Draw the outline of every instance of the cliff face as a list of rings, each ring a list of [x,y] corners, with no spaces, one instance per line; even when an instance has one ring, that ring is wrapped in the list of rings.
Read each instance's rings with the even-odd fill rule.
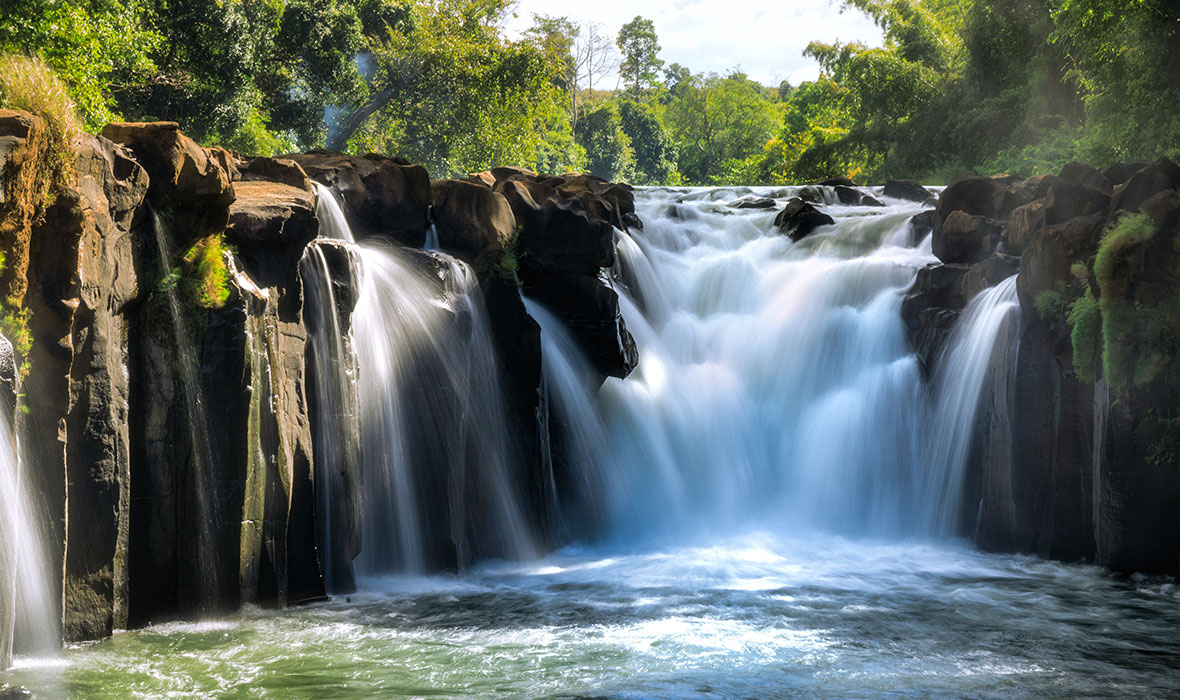
[[[237,607],[242,604],[285,605],[323,597],[325,589],[350,590],[353,560],[362,548],[362,478],[357,445],[341,447],[313,428],[315,415],[349,399],[327,392],[314,374],[309,332],[318,298],[307,289],[299,266],[309,245],[335,273],[332,298],[345,322],[357,298],[355,262],[347,247],[320,240],[313,177],[342,199],[359,235],[420,248],[431,225],[437,225],[445,249],[479,272],[512,422],[509,430],[521,483],[538,484],[547,449],[541,442],[547,417],[540,405],[540,330],[524,311],[512,259],[523,231],[532,237],[531,250],[574,229],[518,219],[496,180],[432,184],[424,169],[393,158],[316,153],[244,161],[220,149],[202,149],[170,123],[114,124],[78,145],[74,180],[48,203],[35,199],[44,147],[39,119],[23,113],[0,112],[0,231],[6,261],[0,279],[7,310],[25,318],[33,342],[20,358],[24,371],[17,421],[27,478],[48,528],[49,568],[63,577],[48,586],[60,593],[61,633],[66,642],[100,638],[117,628]],[[577,180],[545,206],[573,208],[574,228],[593,232],[594,254],[574,272],[530,268],[530,282],[585,290],[593,305],[571,302],[558,312],[585,329],[587,349],[607,374],[626,375],[635,358],[612,291],[596,275],[610,261],[612,229],[631,200],[627,191],[602,196],[606,183]],[[487,496],[442,484],[443,511],[461,514]],[[11,585],[0,596],[0,664],[9,656],[12,630]],[[552,530],[547,490],[539,487],[529,495],[536,531]],[[474,522],[460,518],[449,528],[454,548],[478,536]],[[317,499],[321,475],[333,484],[333,502]]]
[[[1024,179],[965,176],[942,192],[933,224],[935,251],[945,263],[921,273],[905,305],[912,343],[922,356],[936,363],[947,323],[982,286],[970,283],[973,277],[989,285],[1016,271],[1023,330],[997,345],[993,366],[1007,367],[1008,380],[991,382],[984,396],[972,454],[963,528],[983,548],[1094,562],[1119,571],[1180,574],[1180,458],[1178,433],[1176,300],[1180,300],[1180,168],[1163,158],[1154,163],[1121,164],[1101,171],[1073,162],[1056,175]]]

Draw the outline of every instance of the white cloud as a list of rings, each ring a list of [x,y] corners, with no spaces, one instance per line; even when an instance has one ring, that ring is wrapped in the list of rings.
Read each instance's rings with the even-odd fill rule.
[[[579,4],[554,3],[550,0],[519,0],[515,18],[508,23],[509,31],[517,35],[529,26],[533,13],[570,17],[578,20],[599,23],[612,35],[638,14],[653,20],[662,47],[661,58],[667,63],[679,63],[697,72],[725,73],[738,66],[752,78],[772,87],[785,78],[793,84],[818,75],[818,65],[801,53],[811,41],[859,41],[878,47],[882,41],[881,32],[867,17],[856,11],[840,12],[837,4],[823,0],[809,2],[774,0],[746,0],[740,3],[717,0],[649,0],[643,3],[625,0],[597,0],[593,3]]]

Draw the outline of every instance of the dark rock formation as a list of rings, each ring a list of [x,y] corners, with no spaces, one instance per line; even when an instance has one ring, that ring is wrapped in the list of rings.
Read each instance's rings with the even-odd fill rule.
[[[811,204],[799,198],[793,198],[787,202],[784,209],[780,211],[773,224],[793,241],[797,242],[811,233],[817,228],[821,226],[834,224],[834,219],[828,215],[818,210]]]
[[[891,198],[917,202],[924,204],[933,204],[937,198],[924,187],[915,181],[909,180],[887,180],[882,191],[883,196]]]
[[[505,246],[511,243],[517,225],[512,210],[504,197],[486,186],[459,180],[443,180],[432,183],[434,220],[441,249],[471,264],[481,277],[485,277],[496,264]]]
[[[1000,241],[1001,233],[1001,226],[999,222],[981,215],[970,215],[961,210],[956,210],[949,213],[934,230],[933,245],[933,252],[942,261],[948,263],[973,263],[981,261],[995,251]]]
[[[430,179],[425,169],[401,159],[377,155],[351,156],[320,150],[284,157],[299,164],[309,177],[332,188],[343,200],[350,224],[358,237],[380,236],[411,247],[421,247],[426,239],[431,201]]]

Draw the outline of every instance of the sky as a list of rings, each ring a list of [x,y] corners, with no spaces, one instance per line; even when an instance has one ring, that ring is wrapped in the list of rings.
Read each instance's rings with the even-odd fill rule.
[[[560,16],[601,24],[610,36],[616,36],[619,28],[639,14],[653,21],[662,50],[660,56],[666,64],[679,63],[695,72],[714,72],[723,74],[738,66],[752,78],[768,86],[776,86],[784,79],[795,85],[819,76],[819,66],[802,53],[811,41],[860,41],[873,46],[881,45],[882,33],[866,16],[855,10],[840,12],[838,3],[833,0],[693,0],[598,0],[588,3],[545,0],[519,0],[515,17],[508,22],[508,30],[517,36],[530,25],[533,13]]]

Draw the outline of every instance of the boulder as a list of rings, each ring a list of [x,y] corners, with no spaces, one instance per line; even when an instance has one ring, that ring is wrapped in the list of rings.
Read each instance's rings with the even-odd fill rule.
[[[997,252],[989,256],[982,261],[970,266],[968,272],[963,281],[963,288],[965,296],[970,299],[987,289],[994,286],[1019,272],[1021,257]]]
[[[319,225],[315,210],[315,198],[311,191],[272,181],[243,180],[234,184],[236,199],[231,207],[226,239],[235,245],[250,276],[260,287],[279,287],[283,292],[292,291],[289,282],[296,273],[306,245],[318,235]],[[288,301],[296,305],[300,303],[297,298]]]
[[[1045,209],[1043,200],[1037,200],[1016,208],[1009,214],[1008,221],[1003,234],[1003,241],[1006,252],[1015,255],[1020,255],[1031,242],[1033,238],[1045,224]]]
[[[998,222],[984,216],[968,214],[961,210],[954,210],[946,217],[941,226],[935,228],[932,244],[933,254],[945,263],[973,263],[981,261],[995,251],[1000,240],[1002,227]]]
[[[924,204],[932,204],[938,199],[929,191],[917,182],[912,180],[895,180],[891,179],[886,182],[882,191],[883,196],[891,198],[917,202]]]
[[[1138,211],[1146,201],[1158,193],[1168,190],[1174,189],[1173,181],[1169,174],[1156,165],[1152,164],[1140,170],[1114,189],[1114,194],[1110,202],[1111,213]]]
[[[1071,268],[1077,263],[1088,263],[1097,250],[1101,235],[1106,226],[1106,218],[1099,216],[1073,218],[1065,223],[1046,227],[1040,230],[1023,252],[1017,286],[1023,315],[1027,324],[1041,323],[1036,307],[1036,299],[1041,293],[1059,291],[1061,285],[1078,289],[1078,282]]]
[[[402,159],[373,154],[353,156],[320,150],[282,157],[298,163],[310,178],[333,189],[343,200],[345,213],[357,238],[382,237],[410,247],[423,247],[430,220],[431,182],[425,169]]]
[[[883,206],[882,203],[870,195],[854,188],[839,185],[834,188],[837,199],[842,204],[853,206]]]
[[[148,197],[156,211],[169,211],[173,222],[172,231],[177,237],[177,248],[187,248],[186,244],[207,235],[221,232],[226,227],[229,206],[233,201],[234,194],[231,177],[216,157],[183,134],[175,122],[152,122],[148,123],[112,123],[101,129],[103,137],[130,149],[136,161],[147,173],[150,179]]]
[[[839,177],[830,178],[816,184],[823,187],[836,187],[840,186],[849,188],[853,188],[857,187],[856,182],[845,176],[837,176]]]
[[[822,190],[814,186],[808,186],[802,188],[797,192],[796,197],[805,202],[816,204],[823,204],[825,200]]]
[[[938,200],[936,209],[939,221],[945,222],[952,213],[958,211],[971,215],[996,218],[995,195],[1004,186],[993,179],[969,173],[962,176],[943,190]]]
[[[1087,188],[1100,191],[1108,196],[1112,193],[1113,186],[1103,173],[1089,165],[1077,162],[1072,162],[1065,165],[1058,174],[1058,178],[1072,184],[1081,185]]]
[[[901,314],[910,346],[918,357],[919,365],[925,377],[931,376],[936,362],[948,336],[967,301],[964,291],[964,281],[969,269],[964,265],[951,265],[931,264],[919,270],[913,284],[903,300]]]
[[[835,223],[833,218],[818,210],[811,204],[799,198],[793,198],[787,202],[784,209],[780,211],[773,224],[792,240],[796,242],[813,232],[818,227]]]
[[[773,199],[764,197],[747,197],[729,203],[729,206],[738,209],[774,209],[778,204]]]
[[[611,266],[614,262],[614,234],[610,225],[601,219],[589,216],[581,200],[558,201],[547,198],[541,205],[532,198],[529,188],[519,181],[509,182],[503,192],[521,228],[516,240],[516,252],[521,265],[563,273],[593,274],[602,268]]]
[[[516,222],[512,209],[504,196],[486,187],[461,180],[443,180],[432,183],[434,220],[442,249],[473,265],[483,279],[497,262],[501,252],[512,240],[516,231]]]
[[[271,181],[280,183],[309,192],[314,192],[309,179],[303,168],[298,163],[290,159],[261,157],[250,160],[241,174],[241,179]]]
[[[1127,181],[1130,177],[1144,168],[1153,164],[1149,161],[1131,161],[1133,162],[1117,163],[1113,164],[1102,170],[1103,175],[1113,186],[1117,186]]]
[[[1071,183],[1059,178],[1049,186],[1044,207],[1046,225],[1056,225],[1077,217],[1088,216],[1105,210],[1110,205],[1110,197],[1102,191],[1080,184]]]
[[[913,216],[908,223],[907,245],[910,247],[915,247],[932,234],[934,227],[934,218],[936,214],[934,210],[927,210]]]

